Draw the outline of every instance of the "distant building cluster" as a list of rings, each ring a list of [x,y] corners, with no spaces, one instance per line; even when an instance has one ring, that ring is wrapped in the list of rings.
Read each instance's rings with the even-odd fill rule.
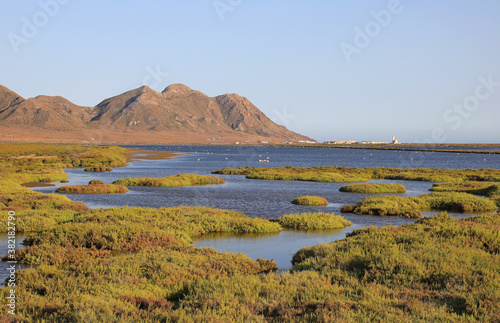
[[[345,145],[354,144],[399,144],[399,142],[394,135],[392,138],[392,140],[390,143],[386,142],[366,141],[343,140],[331,141],[325,141],[324,144],[341,144]]]
[[[355,144],[359,143],[359,142],[351,140],[341,140],[337,141],[326,141],[323,143],[328,144]]]
[[[305,140],[300,140],[296,142],[290,141],[286,141],[285,144],[318,144],[318,142],[317,141]]]

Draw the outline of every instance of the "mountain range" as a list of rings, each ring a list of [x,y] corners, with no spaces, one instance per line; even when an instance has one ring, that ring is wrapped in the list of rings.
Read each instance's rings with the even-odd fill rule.
[[[59,142],[132,143],[232,143],[236,142],[247,143],[267,142],[272,143],[307,141],[314,141],[310,138],[293,132],[271,120],[246,98],[236,94],[227,94],[211,97],[182,84],[172,84],[159,93],[146,85],[116,96],[106,99],[94,107],[79,106],[60,96],[38,96],[34,98],[25,99],[16,93],[0,85],[0,141]]]

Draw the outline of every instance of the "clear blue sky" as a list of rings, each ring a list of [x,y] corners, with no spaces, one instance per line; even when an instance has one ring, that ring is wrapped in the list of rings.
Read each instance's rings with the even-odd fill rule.
[[[386,141],[394,134],[403,142],[500,142],[500,33],[500,0],[429,1],[298,1],[214,0],[192,1],[135,1],[59,0],[62,4],[45,8],[40,3],[53,3],[58,0],[2,1],[0,7],[0,83],[27,98],[41,94],[63,96],[79,105],[94,106],[104,99],[146,84],[159,91],[171,83],[182,83],[211,96],[226,93],[237,93],[248,98],[268,116],[292,130],[320,140],[343,139]],[[158,83],[147,71],[159,68]],[[372,12],[381,12],[378,23]]]

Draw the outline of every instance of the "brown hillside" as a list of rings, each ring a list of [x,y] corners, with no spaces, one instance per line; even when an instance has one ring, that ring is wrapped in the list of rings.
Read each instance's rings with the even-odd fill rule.
[[[0,116],[4,115],[5,110],[14,105],[22,101],[24,101],[24,98],[23,98],[16,93],[1,85],[0,86]]]
[[[0,125],[10,126],[19,125],[35,126],[43,129],[61,131],[74,131],[88,128],[87,123],[90,119],[91,108],[80,107],[61,97],[39,96],[25,100],[19,100],[8,108],[0,112]]]
[[[78,106],[61,97],[40,96],[26,100],[4,87],[0,87],[0,140],[14,140],[25,141],[32,137],[34,133],[39,132],[38,140],[67,141],[125,142],[175,143],[204,143],[208,140],[218,142],[248,141],[253,142],[264,141],[277,142],[307,140],[311,139],[290,131],[284,127],[274,123],[247,99],[236,94],[225,94],[213,98],[181,84],[175,84],[169,86],[161,93],[144,86],[107,99],[93,108]],[[65,132],[63,139],[57,132]],[[10,135],[6,134],[4,129],[9,129]]]

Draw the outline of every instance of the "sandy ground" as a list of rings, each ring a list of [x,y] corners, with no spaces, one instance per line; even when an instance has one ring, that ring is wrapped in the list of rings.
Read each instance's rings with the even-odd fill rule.
[[[239,133],[235,131],[222,133],[190,133],[168,132],[135,132],[115,131],[92,129],[88,129],[76,131],[64,132],[45,130],[34,127],[22,126],[10,127],[0,126],[0,141],[6,142],[35,143],[74,143],[97,144],[173,144],[233,144],[237,143],[246,144],[255,144],[263,142],[276,144],[286,142],[287,138],[273,138]]]

